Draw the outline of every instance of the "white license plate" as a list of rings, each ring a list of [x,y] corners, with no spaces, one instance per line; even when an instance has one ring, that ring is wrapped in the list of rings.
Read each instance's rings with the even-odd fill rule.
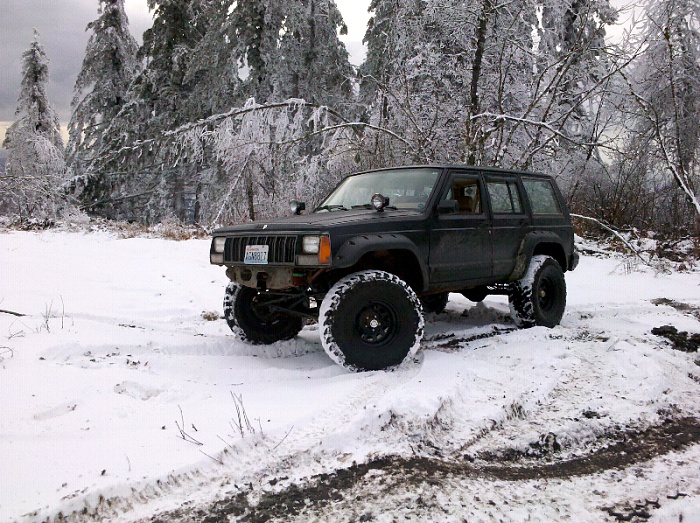
[[[268,259],[269,245],[248,245],[245,250],[244,263],[249,264],[268,264]]]

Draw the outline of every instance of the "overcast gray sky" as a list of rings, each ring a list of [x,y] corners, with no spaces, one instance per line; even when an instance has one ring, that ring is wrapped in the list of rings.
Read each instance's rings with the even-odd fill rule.
[[[75,80],[80,69],[89,34],[85,30],[88,23],[97,18],[98,0],[0,0],[0,12],[2,16],[0,29],[0,145],[4,137],[6,127],[14,121],[21,78],[21,55],[29,46],[33,37],[33,28],[37,29],[49,60],[50,81],[48,87],[48,96],[64,125],[70,117],[70,106]],[[359,64],[363,56],[362,40],[368,19],[367,8],[370,0],[336,0],[350,32],[343,37],[354,64]],[[148,10],[146,0],[126,0],[125,5],[132,33],[140,43],[142,33],[151,25],[152,15]]]

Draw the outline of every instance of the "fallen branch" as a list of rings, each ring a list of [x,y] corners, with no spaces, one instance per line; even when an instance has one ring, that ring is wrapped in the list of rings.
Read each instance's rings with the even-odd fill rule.
[[[0,309],[0,313],[4,313],[19,317],[24,317],[27,315],[13,311]]]
[[[646,260],[637,249],[618,232],[609,226],[603,223],[599,220],[591,217],[575,214],[571,214],[572,217],[581,219],[591,221],[595,223],[601,227],[614,235],[629,249],[630,249],[639,260],[646,265],[652,267],[650,260]]]

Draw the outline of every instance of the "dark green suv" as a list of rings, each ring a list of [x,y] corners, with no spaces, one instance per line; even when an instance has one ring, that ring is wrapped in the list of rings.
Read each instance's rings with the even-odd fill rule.
[[[319,321],[322,345],[332,359],[352,370],[376,370],[398,365],[418,349],[423,333],[423,312],[442,312],[452,291],[477,302],[492,294],[508,295],[514,322],[521,327],[558,325],[567,304],[564,273],[574,269],[578,262],[570,216],[558,187],[550,176],[490,168],[453,165],[405,167],[364,172],[346,177],[318,207],[305,215],[302,202],[292,202],[292,216],[219,229],[212,234],[211,263],[225,266],[230,281],[224,299],[224,315],[230,327],[241,339],[257,344],[268,344],[294,337],[307,320]]]

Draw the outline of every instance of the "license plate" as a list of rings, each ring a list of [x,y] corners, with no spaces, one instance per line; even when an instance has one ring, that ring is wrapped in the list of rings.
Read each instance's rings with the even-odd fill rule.
[[[244,263],[249,264],[268,264],[268,259],[269,245],[248,245],[245,250]]]

